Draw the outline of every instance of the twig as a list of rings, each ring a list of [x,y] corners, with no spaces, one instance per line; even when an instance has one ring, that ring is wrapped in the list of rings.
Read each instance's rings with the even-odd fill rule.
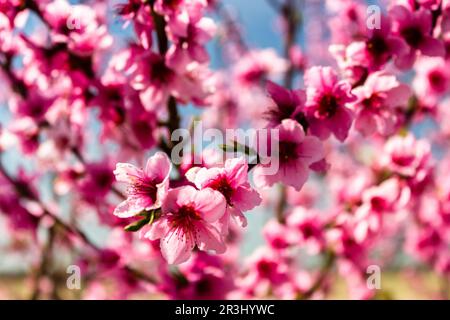
[[[300,24],[299,14],[297,11],[297,7],[295,4],[295,0],[287,0],[287,2],[277,8],[281,11],[280,13],[283,17],[287,25],[287,32],[286,37],[284,43],[284,57],[290,62],[289,53],[291,49],[295,43],[296,37]],[[283,224],[285,223],[284,212],[286,205],[287,191],[285,186],[281,184],[280,188],[278,201],[275,208],[275,213],[278,221]],[[290,90],[292,88],[295,72],[293,65],[289,62],[288,70],[286,72],[284,79],[284,86]]]
[[[152,2],[150,3],[151,7],[152,16],[155,26],[157,36],[159,53],[164,56],[167,52],[169,44],[165,29],[166,27],[166,23],[163,16],[154,11]],[[181,119],[178,112],[176,99],[171,95],[168,100],[167,107],[169,114],[168,122],[160,123],[165,125],[169,130],[170,137],[174,131],[180,127]],[[164,151],[170,156],[170,152],[173,147],[172,142],[169,137],[168,143],[161,143],[160,148]]]
[[[34,277],[34,281],[33,285],[34,287],[30,299],[33,300],[37,300],[41,293],[40,286],[40,282],[41,278],[48,274],[48,270],[51,263],[53,244],[55,237],[56,231],[55,224],[48,229],[48,239],[42,250],[41,261],[38,269]]]

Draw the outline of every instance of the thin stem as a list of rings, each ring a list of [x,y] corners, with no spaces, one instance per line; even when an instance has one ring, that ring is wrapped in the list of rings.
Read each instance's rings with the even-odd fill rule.
[[[166,27],[166,23],[163,17],[153,10],[153,4],[151,4],[152,17],[154,22],[157,36],[157,40],[159,53],[163,56],[167,53],[169,43],[165,29]],[[180,127],[181,119],[178,112],[176,99],[171,95],[168,100],[167,106],[169,114],[168,120],[164,124],[169,130],[169,135],[171,136],[174,131]],[[169,142],[160,144],[161,149],[165,152],[170,156],[170,152],[173,147],[172,143],[169,136]]]
[[[295,70],[293,66],[290,62],[289,54],[291,49],[295,44],[296,37],[298,30],[300,26],[301,19],[299,17],[298,9],[295,3],[295,0],[287,0],[283,5],[279,6],[280,13],[283,17],[286,24],[287,31],[286,36],[284,40],[284,57],[289,61],[289,65],[288,69],[285,74],[284,79],[284,86],[289,89],[292,89],[293,82],[295,74]],[[285,223],[284,212],[287,202],[287,191],[285,186],[281,184],[279,191],[279,196],[278,201],[275,208],[275,213],[278,221],[283,224]]]

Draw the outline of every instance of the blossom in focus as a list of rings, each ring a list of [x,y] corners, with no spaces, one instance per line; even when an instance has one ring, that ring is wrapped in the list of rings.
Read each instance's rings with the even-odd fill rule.
[[[198,189],[210,188],[219,192],[224,196],[227,204],[225,213],[220,220],[221,224],[221,229],[224,233],[228,233],[228,226],[230,218],[234,218],[244,228],[247,224],[247,220],[243,213],[244,212],[252,209],[261,203],[261,198],[257,191],[253,190],[248,181],[248,165],[244,158],[227,159],[222,169],[221,167],[206,168],[193,168],[187,174],[189,180],[195,184]]]
[[[225,213],[226,203],[225,199],[221,193],[210,188],[198,190],[191,186],[185,186],[169,190],[162,206],[162,216],[151,225],[150,229],[144,236],[151,240],[155,240],[160,239],[161,251],[162,254],[169,264],[179,264],[188,260],[191,255],[192,250],[196,247],[201,251],[213,250],[217,253],[224,253],[226,249],[221,233],[215,225],[218,221]]]
[[[166,153],[158,152],[148,159],[145,169],[138,168],[131,164],[125,163],[118,163],[114,172],[117,181],[128,184],[127,195],[127,199],[117,206],[113,213],[120,218],[126,218],[134,216],[142,212],[161,207],[163,201],[167,193],[169,185],[169,176],[172,165]]]

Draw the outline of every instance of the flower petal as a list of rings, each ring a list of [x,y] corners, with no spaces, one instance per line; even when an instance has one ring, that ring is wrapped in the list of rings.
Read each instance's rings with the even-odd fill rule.
[[[195,245],[194,237],[191,233],[187,233],[180,229],[173,228],[160,240],[161,252],[162,254],[169,264],[179,264],[184,262],[188,260]]]
[[[219,231],[213,226],[209,224],[203,223],[197,223],[196,228],[197,228],[196,237],[196,243],[199,249],[205,251],[209,250],[213,250],[219,254],[226,252],[226,246]]]
[[[208,222],[214,222],[221,218],[225,212],[226,205],[226,201],[224,197],[221,193],[210,188],[206,188],[197,192],[195,196],[195,206],[204,220]]]

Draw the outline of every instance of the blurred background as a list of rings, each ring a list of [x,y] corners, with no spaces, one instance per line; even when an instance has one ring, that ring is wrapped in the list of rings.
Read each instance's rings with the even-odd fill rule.
[[[256,48],[274,48],[282,56],[283,38],[280,34],[280,22],[269,1],[261,0],[244,1],[240,0],[226,0],[222,2],[229,12],[242,27],[243,36],[248,46]],[[24,277],[30,270],[37,257],[30,252],[21,250],[20,239],[10,239],[6,230],[4,215],[0,215],[0,299],[13,298],[23,299],[29,297],[30,279]],[[324,12],[325,0],[309,1],[303,7],[303,25],[298,35],[297,43],[301,44],[306,54],[310,59],[309,64],[334,64],[329,55],[320,48],[313,46],[309,47],[304,44],[315,43],[311,39],[326,39],[329,32]],[[429,298],[433,292],[437,292],[441,289],[440,280],[434,275],[424,270],[418,276],[405,272],[400,273],[393,269],[383,273],[382,285],[391,296],[385,298],[408,299],[416,299]],[[262,243],[262,235],[261,231],[266,221],[272,217],[272,213],[259,209],[246,213],[249,222],[241,250],[241,257],[246,257]],[[115,40],[114,46],[120,47],[125,45],[134,35],[130,27],[124,29],[115,12],[116,6],[124,1],[112,1],[109,11],[108,19],[109,30]],[[19,167],[28,172],[33,172],[34,166],[33,160],[21,157],[19,152],[12,150],[3,155],[3,162],[8,171],[16,173]],[[93,218],[84,220],[81,226],[91,240],[100,246],[104,244],[110,231],[102,226]],[[220,44],[215,40],[210,43],[208,48],[211,58],[211,64],[213,69],[223,68],[226,63],[222,58]],[[48,176],[39,179],[39,191],[44,199],[51,199],[52,195],[51,191],[52,177]],[[342,278],[332,288],[330,298],[346,299],[347,296]],[[102,157],[99,151],[98,140],[92,139],[89,145],[88,157],[92,160]],[[26,32],[35,32],[37,28],[43,28],[37,17],[31,14],[25,28]],[[193,107],[183,108],[182,114],[185,126],[192,117],[201,111]],[[5,126],[11,118],[6,105],[0,105],[0,123]],[[406,257],[400,255],[398,266],[414,268],[414,263]],[[60,207],[68,209],[71,195],[58,199]],[[89,128],[92,136],[98,137],[99,133],[98,123],[92,123]],[[77,298],[77,293],[67,291],[62,294],[69,298]],[[71,257],[59,256],[62,266]],[[419,132],[428,130],[426,125],[415,129]],[[307,263],[314,267],[315,261],[314,256]],[[379,1],[367,1],[368,4],[377,4]],[[72,1],[71,3],[82,3],[87,1]],[[301,80],[296,78],[298,87]],[[4,89],[0,82],[0,92]],[[24,243],[30,239],[23,238]],[[20,60],[14,62],[20,65]],[[326,204],[325,196],[322,201]]]

